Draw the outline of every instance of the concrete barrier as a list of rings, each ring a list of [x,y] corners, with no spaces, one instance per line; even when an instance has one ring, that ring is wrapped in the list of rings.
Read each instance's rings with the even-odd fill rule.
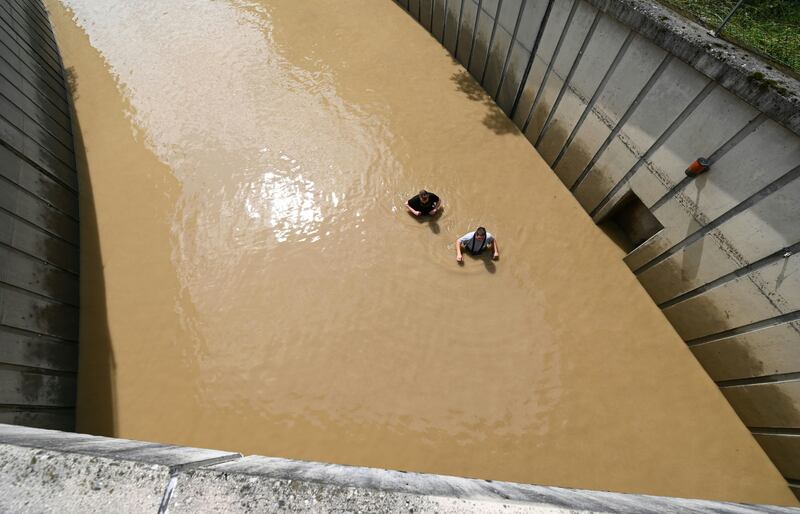
[[[661,229],[640,244],[633,243],[624,259],[754,433],[770,433],[766,451],[800,455],[800,263],[796,255],[800,245],[800,83],[742,49],[708,35],[703,28],[653,2],[640,0],[439,0],[425,3],[433,14],[423,26],[461,62],[531,142],[596,223],[613,221],[615,211],[634,198],[653,216],[647,225]],[[779,453],[770,454],[797,492],[800,488],[800,474]],[[710,172],[692,179],[683,172],[699,156],[711,160]]]
[[[245,457],[235,453],[100,437],[0,424],[0,512],[258,512],[428,512],[631,513],[799,513],[800,509],[580,490],[492,481],[254,456]]]

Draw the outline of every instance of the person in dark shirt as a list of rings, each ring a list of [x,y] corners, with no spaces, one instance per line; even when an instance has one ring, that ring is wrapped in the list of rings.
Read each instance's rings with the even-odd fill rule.
[[[440,198],[438,196],[423,189],[416,195],[410,199],[405,204],[406,209],[416,216],[427,215],[431,216],[434,215],[442,209]]]

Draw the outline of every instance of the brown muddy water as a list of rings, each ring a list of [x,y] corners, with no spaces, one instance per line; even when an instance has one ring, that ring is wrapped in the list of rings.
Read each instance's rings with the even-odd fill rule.
[[[268,455],[541,484],[753,502],[794,503],[787,486],[625,265],[618,250],[593,224],[529,144],[437,42],[391,1],[108,0],[47,0],[73,91],[82,193],[81,352],[78,431]],[[480,224],[496,235],[503,252],[499,261],[467,257],[462,267],[455,262],[453,240]],[[420,223],[403,211],[403,202],[422,186],[442,196],[446,209],[438,221]]]

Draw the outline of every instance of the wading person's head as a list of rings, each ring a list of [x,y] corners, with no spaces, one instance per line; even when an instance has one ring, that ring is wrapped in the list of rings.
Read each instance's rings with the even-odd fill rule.
[[[483,227],[478,227],[475,232],[474,234],[474,238],[479,241],[483,241],[486,237],[486,229]]]
[[[428,202],[430,197],[429,193],[425,190],[424,189],[419,191],[419,195],[420,201],[424,204]]]

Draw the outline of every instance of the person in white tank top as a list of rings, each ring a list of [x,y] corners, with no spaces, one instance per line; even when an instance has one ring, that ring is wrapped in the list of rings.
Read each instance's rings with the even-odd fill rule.
[[[496,238],[483,227],[478,227],[475,231],[462,235],[456,242],[456,259],[459,263],[463,262],[462,247],[474,255],[480,254],[484,249],[491,248],[493,251],[493,260],[499,259],[499,249]]]

